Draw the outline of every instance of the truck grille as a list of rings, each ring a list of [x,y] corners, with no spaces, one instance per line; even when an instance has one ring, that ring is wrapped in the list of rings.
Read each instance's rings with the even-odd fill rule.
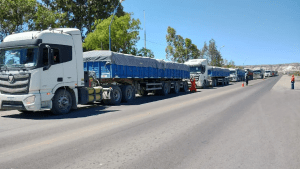
[[[193,76],[195,79],[195,81],[199,81],[199,76],[197,75],[191,74],[191,78]]]
[[[16,110],[14,109],[19,110],[26,110],[22,102],[23,101],[2,101],[1,109],[12,110]]]
[[[0,89],[1,93],[6,94],[28,94],[30,81],[30,74],[26,73],[27,74],[0,74]]]

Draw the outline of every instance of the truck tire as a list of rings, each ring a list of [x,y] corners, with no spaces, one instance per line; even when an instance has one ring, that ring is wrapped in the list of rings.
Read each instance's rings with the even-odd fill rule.
[[[168,93],[172,92],[171,91],[171,83],[169,82],[167,82],[168,89]]]
[[[178,82],[174,82],[174,87],[172,91],[176,94],[178,94],[180,90],[180,86]]]
[[[188,85],[188,84],[185,80],[183,83],[183,87],[181,89],[182,92],[187,92],[189,88]]]
[[[205,89],[206,87],[206,81],[204,80],[202,84],[202,89]]]
[[[133,98],[133,100],[136,99],[136,88],[132,86]]]
[[[112,87],[112,91],[110,93],[110,99],[111,97],[110,101],[109,101],[111,105],[115,105],[120,104],[120,103],[122,99],[122,92],[119,86],[110,86]]]
[[[69,91],[65,89],[60,89],[58,90],[57,90],[53,98],[52,103],[52,107],[51,112],[54,114],[66,114],[70,112],[72,105],[72,97]]]
[[[163,82],[162,87],[161,91],[160,89],[160,94],[164,96],[168,95],[170,86],[169,83],[167,83]]]
[[[127,86],[123,86],[122,91],[122,102],[129,102],[133,100],[134,98],[135,93],[134,92],[133,87],[130,85],[125,85]]]

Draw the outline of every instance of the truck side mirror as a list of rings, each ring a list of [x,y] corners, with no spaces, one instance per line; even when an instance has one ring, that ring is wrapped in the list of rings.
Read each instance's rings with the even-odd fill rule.
[[[51,66],[52,65],[53,51],[49,45],[44,46],[48,48],[48,65],[43,68],[44,71],[49,69]]]

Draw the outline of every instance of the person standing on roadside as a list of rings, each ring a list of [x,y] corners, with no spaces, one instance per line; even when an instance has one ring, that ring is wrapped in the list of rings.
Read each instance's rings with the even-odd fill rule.
[[[294,89],[295,78],[294,75],[292,75],[291,80],[291,89]]]
[[[247,87],[248,85],[248,74],[245,79],[246,85]]]

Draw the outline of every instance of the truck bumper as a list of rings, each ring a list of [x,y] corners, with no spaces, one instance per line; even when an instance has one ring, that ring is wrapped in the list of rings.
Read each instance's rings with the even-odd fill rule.
[[[230,81],[238,82],[236,81],[238,81],[237,77],[230,77]]]
[[[41,110],[41,98],[40,94],[36,94],[18,95],[12,95],[0,94],[0,109],[9,110],[22,110],[33,111],[37,111]]]

